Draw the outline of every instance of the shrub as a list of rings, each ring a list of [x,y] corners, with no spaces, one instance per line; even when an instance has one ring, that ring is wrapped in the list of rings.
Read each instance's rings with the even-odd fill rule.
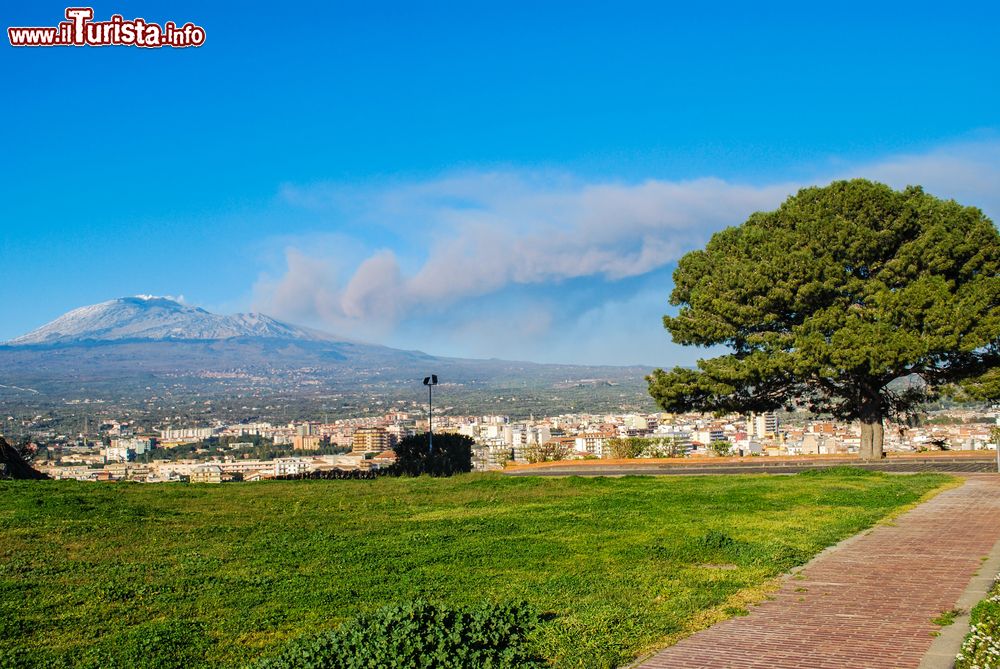
[[[637,458],[641,456],[646,446],[646,440],[635,437],[620,438],[616,437],[607,440],[606,446],[613,458]]]
[[[715,453],[718,457],[729,457],[732,453],[732,446],[729,441],[722,440],[720,441],[712,441],[709,445],[709,449]]]
[[[1000,669],[1000,574],[988,596],[973,608],[971,615],[971,628],[962,645],[955,664],[955,669]]]
[[[607,440],[606,448],[613,458],[654,458],[679,457],[685,455],[686,449],[683,443],[672,437],[656,437],[652,438],[634,437],[615,437]]]
[[[0,479],[48,479],[49,476],[38,471],[32,467],[29,461],[33,452],[27,446],[17,447],[11,446],[4,438],[0,436]]]
[[[572,449],[567,445],[561,442],[555,441],[550,441],[544,444],[534,445],[528,448],[526,452],[526,460],[530,463],[557,461],[561,461],[566,459],[572,454]]]
[[[529,649],[527,637],[537,624],[537,615],[524,603],[502,605],[486,603],[470,609],[446,608],[418,600],[401,605],[383,608],[374,613],[353,619],[335,630],[291,641],[275,657],[262,660],[253,665],[254,669],[357,669],[373,667],[392,667],[396,669],[461,669],[473,667],[488,667],[492,669],[539,668],[544,665]]]
[[[468,472],[472,470],[472,453],[473,439],[464,435],[446,433],[433,436],[433,452],[429,450],[428,433],[403,438],[394,448],[397,458],[396,466],[399,472],[413,477],[425,473],[434,476],[450,476],[457,473]]]
[[[648,444],[644,452],[644,456],[652,458],[661,458],[684,457],[687,452],[687,446],[680,438],[667,436],[648,439]]]

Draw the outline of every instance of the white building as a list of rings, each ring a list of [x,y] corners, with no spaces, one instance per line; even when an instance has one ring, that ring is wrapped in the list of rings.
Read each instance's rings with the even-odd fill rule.
[[[105,463],[123,463],[135,461],[137,455],[135,450],[124,446],[111,445],[101,450],[101,454]]]
[[[749,437],[758,439],[773,438],[777,436],[779,425],[777,417],[773,411],[759,414],[753,413],[747,418],[746,426],[746,430]]]
[[[122,438],[112,438],[108,450],[113,450],[114,458],[126,450],[134,451],[133,455],[141,455],[155,448],[155,439],[151,437],[124,437]]]
[[[198,441],[210,438],[215,434],[216,430],[212,428],[189,428],[171,428],[160,430],[160,438],[165,441],[183,441],[185,440]]]
[[[710,445],[712,442],[723,441],[727,441],[725,433],[721,427],[714,426],[709,428],[701,429],[692,432],[691,437],[692,441],[698,442],[706,446]]]
[[[313,464],[311,460],[291,458],[286,459],[279,459],[274,461],[274,476],[293,475],[298,475],[310,472],[313,468]]]

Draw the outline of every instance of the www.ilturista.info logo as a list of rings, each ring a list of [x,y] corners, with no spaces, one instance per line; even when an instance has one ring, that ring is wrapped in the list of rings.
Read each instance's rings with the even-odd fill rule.
[[[168,21],[162,25],[147,22],[142,18],[127,20],[118,14],[112,15],[108,21],[93,21],[94,13],[91,7],[70,7],[65,10],[66,20],[53,27],[11,27],[7,29],[10,44],[15,47],[94,46],[134,46],[147,48],[170,47],[200,47],[206,40],[205,29],[190,22],[178,27],[174,21]]]

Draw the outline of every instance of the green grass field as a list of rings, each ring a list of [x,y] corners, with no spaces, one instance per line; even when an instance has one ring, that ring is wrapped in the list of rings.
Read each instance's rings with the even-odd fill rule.
[[[375,481],[304,481],[214,486],[28,482],[0,483],[0,666],[189,666],[236,667],[277,650],[288,639],[332,627],[351,615],[418,597],[449,604],[526,600],[546,615],[534,642],[556,667],[617,667],[645,650],[670,642],[723,616],[740,614],[747,601],[758,599],[769,580],[950,480],[940,475],[891,476],[843,471],[824,475],[561,479],[508,478],[475,474],[446,479],[382,479]]]

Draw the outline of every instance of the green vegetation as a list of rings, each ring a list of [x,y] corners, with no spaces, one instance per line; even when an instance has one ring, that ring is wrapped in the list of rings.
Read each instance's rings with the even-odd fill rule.
[[[732,455],[732,446],[729,441],[722,440],[720,441],[713,441],[709,444],[709,448],[719,457],[726,457]]]
[[[655,370],[648,378],[650,394],[668,411],[758,412],[778,409],[798,401],[807,401],[810,411],[861,422],[861,458],[882,457],[885,418],[907,417],[939,388],[967,382],[967,393],[976,398],[1000,397],[1000,232],[980,210],[935,198],[916,186],[898,192],[885,185],[859,179],[799,190],[775,211],[754,213],[744,224],[715,233],[704,250],[690,252],[678,261],[670,302],[680,310],[662,319],[674,342],[684,345],[727,346],[732,353],[699,361],[697,369]]]
[[[505,605],[485,604],[469,609],[451,609],[419,601],[400,606],[392,606],[350,621],[335,630],[296,640],[286,645],[277,656],[257,662],[253,669],[361,669],[367,667],[392,667],[396,669],[423,669],[431,666],[443,669],[462,669],[484,667],[495,669],[539,669],[545,665],[531,651],[527,637],[537,624],[537,613],[523,604]]]
[[[614,458],[657,458],[680,457],[684,456],[686,452],[686,447],[681,441],[673,437],[616,437],[607,440],[605,446]]]
[[[409,476],[418,476],[422,474],[429,474],[433,476],[450,476],[471,471],[474,440],[466,435],[444,433],[434,436],[432,445],[427,433],[405,437],[393,448],[397,457],[396,468],[402,473]]]
[[[552,440],[543,444],[533,444],[528,446],[525,450],[525,458],[527,462],[532,463],[558,461],[566,460],[572,453],[572,448],[568,445],[559,441]]]
[[[4,438],[0,436],[0,480],[45,479],[49,477],[34,469],[30,462],[31,452],[22,447],[10,446]]]
[[[867,527],[950,480],[940,475],[891,476],[853,470],[787,477],[760,476],[581,478],[553,479],[470,474],[447,478],[383,478],[373,481],[304,481],[212,486],[0,481],[0,565],[0,667],[236,667],[281,653],[286,644],[305,643],[355,617],[423,598],[443,607],[477,607],[525,601],[542,619],[529,638],[531,649],[556,667],[610,668],[725,617],[738,614],[767,593],[770,579],[805,561],[821,549]]]
[[[130,420],[142,425],[200,425],[260,421],[282,424],[292,421],[380,416],[393,409],[420,413],[426,410],[426,398],[414,400],[413,378],[387,379],[380,375],[358,384],[357,376],[330,368],[320,369],[304,378],[296,374],[276,374],[271,363],[254,373],[268,371],[268,382],[263,384],[252,374],[245,378],[204,378],[203,371],[219,363],[215,355],[195,372],[166,376],[143,375],[137,378],[95,370],[85,386],[66,384],[63,372],[46,379],[36,376],[40,360],[3,360],[7,383],[40,389],[37,395],[0,388],[1,418],[12,417],[0,430],[8,439],[42,431],[65,435],[80,433],[86,419],[92,430],[108,420]],[[442,375],[442,380],[464,384],[459,388],[442,387],[435,395],[435,415],[507,415],[516,420],[574,412],[611,413],[650,412],[658,410],[643,381],[647,369],[606,367],[586,369],[579,367],[535,366],[523,381],[512,380],[509,371],[492,379],[483,379],[483,369],[477,365],[473,376],[460,379]],[[566,383],[566,379],[581,375],[606,378],[608,383]],[[42,415],[44,428],[32,419]],[[169,401],[152,399],[169,396]]]
[[[931,622],[936,625],[943,627],[949,626],[953,624],[958,616],[962,615],[963,611],[959,609],[952,609],[942,612],[940,615],[932,619]]]
[[[970,631],[963,642],[960,652],[956,658],[955,669],[1000,669],[1000,576],[999,574],[991,590],[985,599],[978,603],[971,611]]]

